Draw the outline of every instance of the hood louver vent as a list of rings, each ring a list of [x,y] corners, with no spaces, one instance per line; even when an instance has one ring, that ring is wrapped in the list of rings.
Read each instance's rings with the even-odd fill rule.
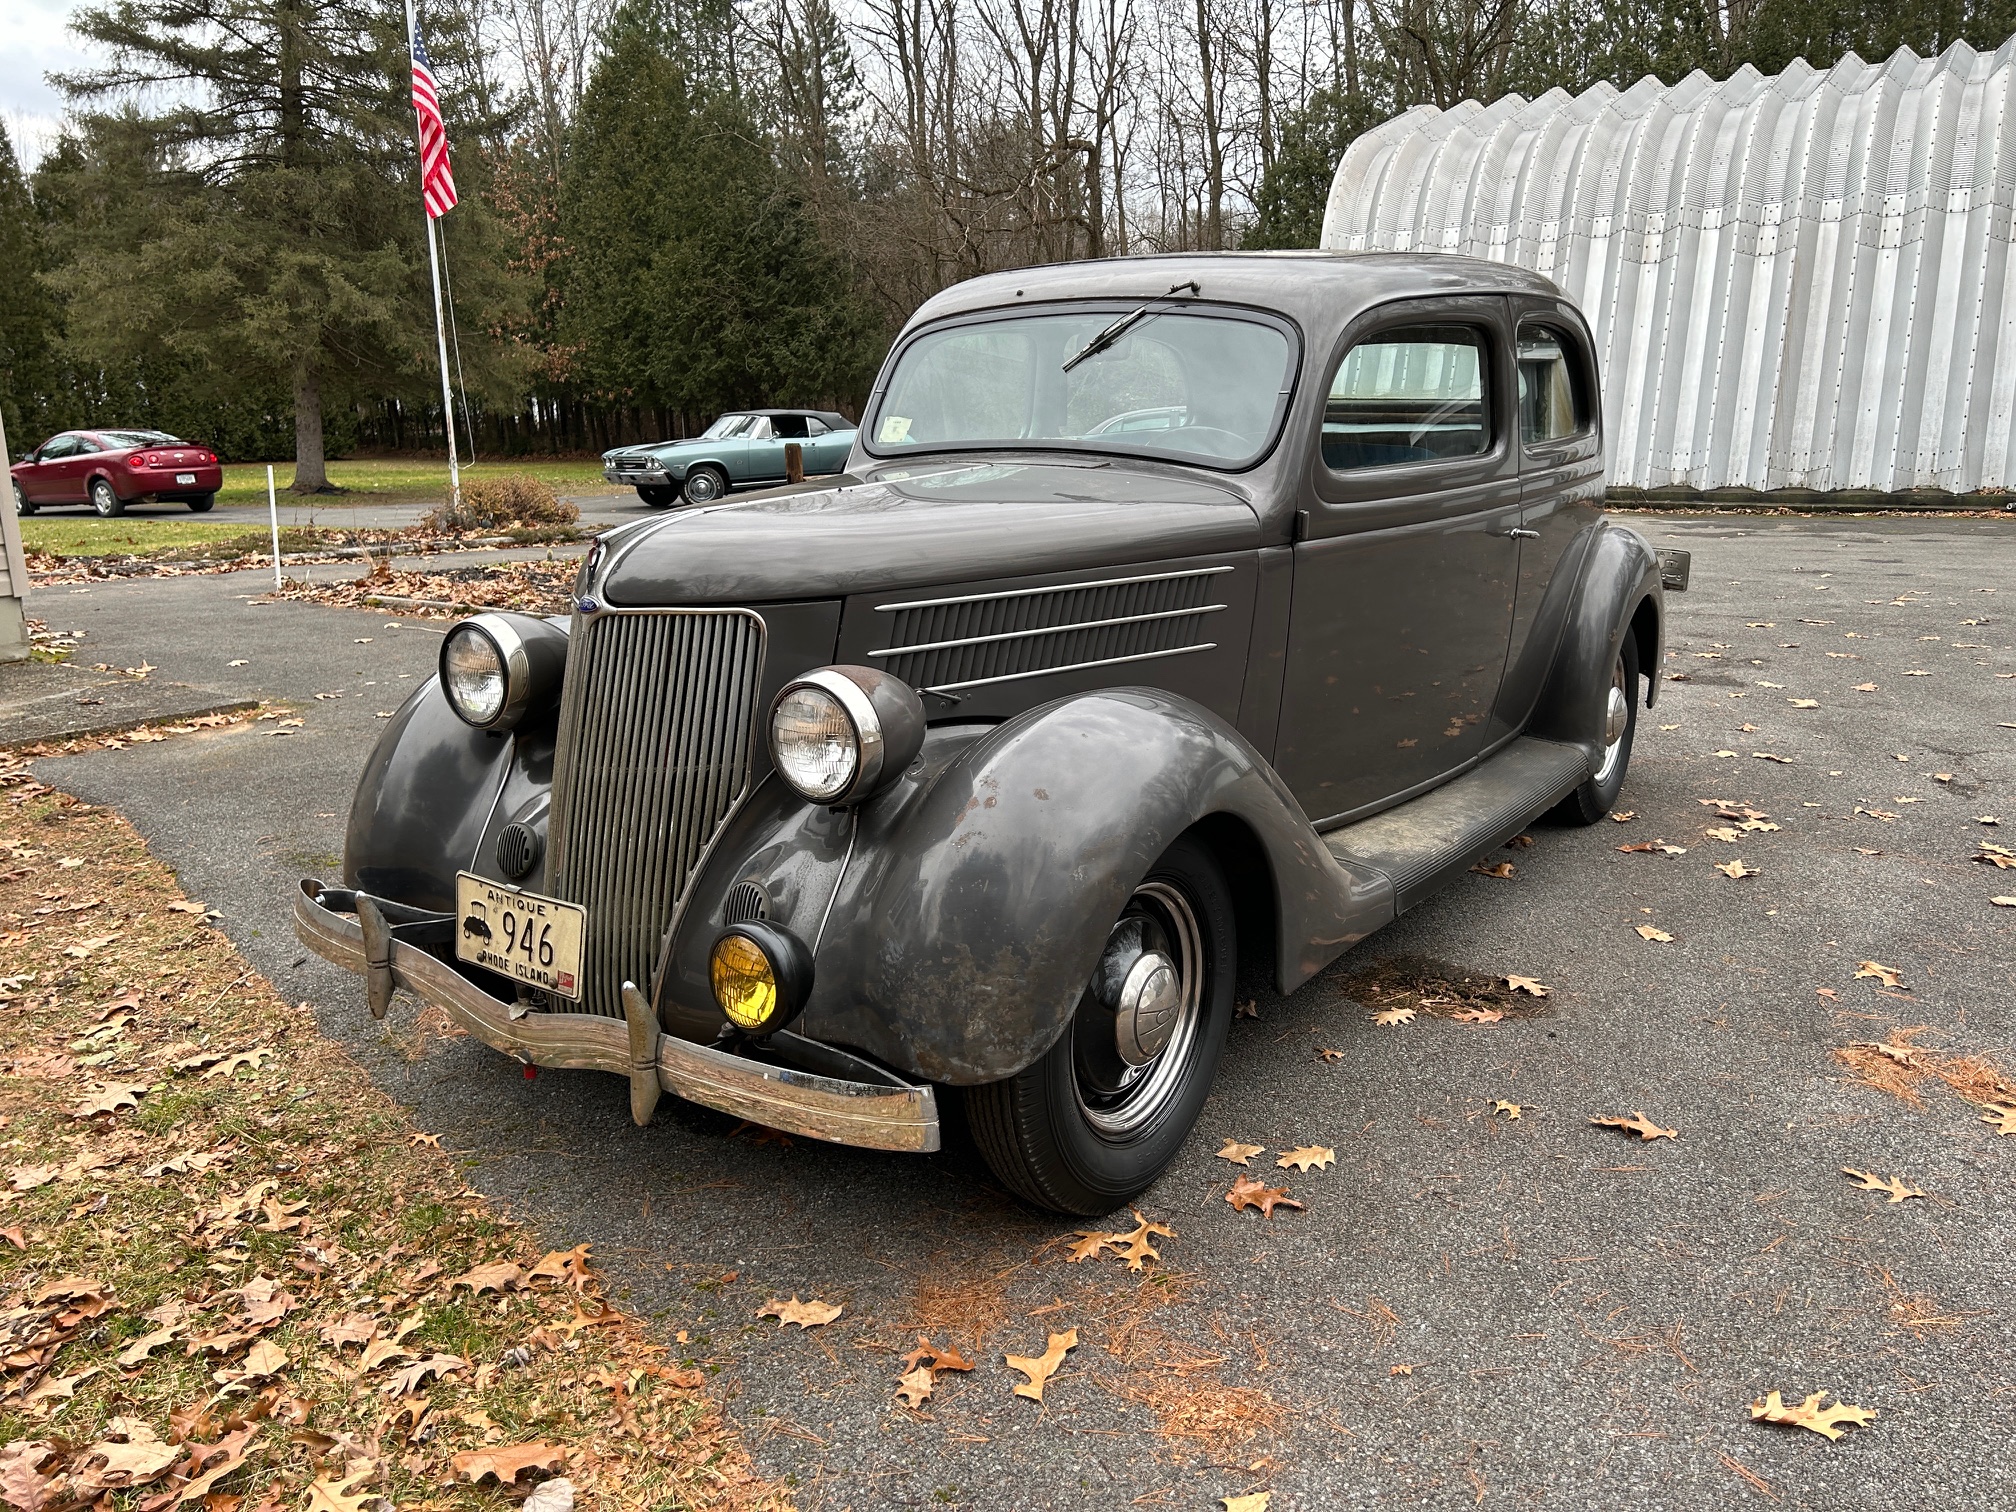
[[[1215,643],[1205,638],[1207,617],[1227,607],[1212,596],[1215,579],[1232,568],[1220,567],[962,597],[877,605],[877,612],[893,616],[888,645],[867,655],[916,688],[950,693],[981,686],[1088,667],[1116,665],[1211,649]]]

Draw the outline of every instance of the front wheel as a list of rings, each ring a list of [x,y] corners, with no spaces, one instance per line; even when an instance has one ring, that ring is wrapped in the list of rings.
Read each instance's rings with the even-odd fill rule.
[[[18,517],[26,517],[35,514],[40,506],[28,498],[18,482],[14,482],[12,486],[15,505]]]
[[[125,501],[120,498],[108,480],[100,478],[92,482],[89,492],[90,502],[97,515],[103,518],[114,518],[124,513]]]
[[[1639,668],[1635,639],[1627,630],[1613,666],[1605,698],[1602,734],[1602,755],[1598,769],[1557,807],[1555,814],[1567,823],[1593,825],[1610,812],[1623,786],[1635,736]]]
[[[214,507],[215,499],[215,494],[204,494],[189,498],[186,502],[192,513],[207,513]]]
[[[728,489],[728,479],[720,469],[712,466],[699,466],[690,470],[683,484],[683,497],[688,504],[695,505],[710,503],[724,496]]]
[[[1018,1195],[1039,1206],[1075,1215],[1102,1215],[1128,1202],[1152,1184],[1174,1159],[1203,1106],[1220,1058],[1233,1012],[1236,941],[1230,890],[1209,849],[1187,836],[1170,847],[1138,886],[1115,922],[1067,1029],[1046,1056],[1006,1081],[968,1089],[965,1100],[975,1141],[995,1174]]]
[[[670,487],[658,486],[638,486],[636,491],[641,501],[647,506],[654,509],[668,508],[675,503],[679,496],[679,490]]]

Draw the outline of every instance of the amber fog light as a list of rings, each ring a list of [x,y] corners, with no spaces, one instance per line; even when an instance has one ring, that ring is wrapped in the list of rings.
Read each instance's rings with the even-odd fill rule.
[[[729,1023],[746,1034],[764,1036],[783,1028],[801,1012],[811,989],[813,970],[810,954],[805,945],[787,930],[766,921],[754,920],[724,928],[717,936],[710,952],[709,978],[718,1005]]]

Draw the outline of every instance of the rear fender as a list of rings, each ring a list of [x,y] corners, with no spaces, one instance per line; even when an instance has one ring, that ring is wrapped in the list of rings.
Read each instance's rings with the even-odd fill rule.
[[[1644,698],[1648,708],[1656,701],[1663,646],[1663,593],[1657,556],[1636,530],[1607,523],[1598,532],[1584,560],[1579,587],[1545,684],[1527,728],[1530,734],[1572,745],[1583,751],[1593,772],[1600,763],[1604,705],[1611,669],[1625,635],[1640,627],[1640,673],[1648,680]]]
[[[781,825],[819,826],[806,834],[805,885],[789,926],[817,947],[815,983],[802,1031],[813,1038],[857,1047],[914,1076],[960,1085],[1000,1080],[1040,1058],[1063,1032],[1114,920],[1138,883],[1171,842],[1209,815],[1229,815],[1246,825],[1264,851],[1275,894],[1277,979],[1289,991],[1393,915],[1386,881],[1345,868],[1324,848],[1279,778],[1234,729],[1187,698],[1136,687],[1074,696],[983,730],[935,736],[898,785],[831,826],[801,802],[775,812]],[[704,929],[697,917],[682,929],[670,986],[683,1004],[704,990]],[[710,865],[713,892],[744,868]],[[837,864],[837,893],[811,876]],[[787,844],[769,854],[765,866],[786,866]]]

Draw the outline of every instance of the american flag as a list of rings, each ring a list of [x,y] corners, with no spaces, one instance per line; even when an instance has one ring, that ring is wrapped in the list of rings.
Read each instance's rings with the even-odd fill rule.
[[[449,159],[446,129],[440,108],[434,76],[417,25],[412,40],[412,101],[418,116],[423,198],[429,218],[439,218],[456,205],[458,200]]]

